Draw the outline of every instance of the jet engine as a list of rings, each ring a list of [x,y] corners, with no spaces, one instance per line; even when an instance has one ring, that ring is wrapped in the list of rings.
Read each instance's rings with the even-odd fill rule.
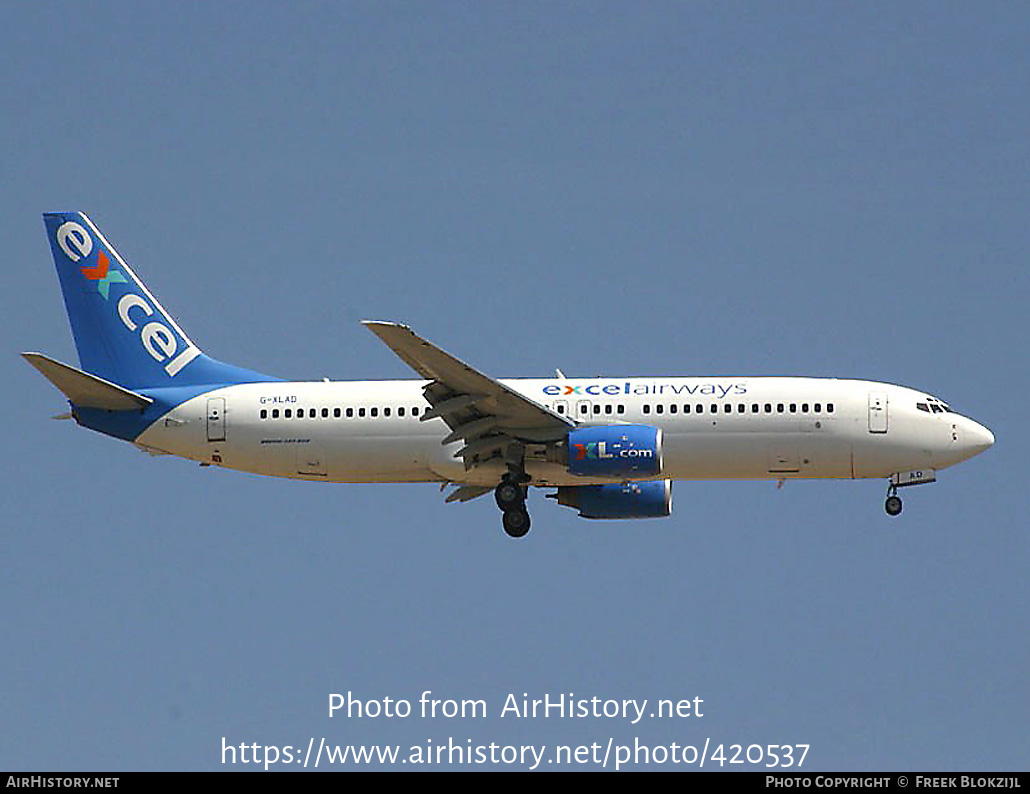
[[[575,475],[618,478],[623,477],[632,478],[658,475],[662,468],[662,431],[654,426],[628,424],[578,428],[569,432],[567,440],[569,472]]]
[[[664,517],[671,515],[671,480],[600,485],[559,487],[555,497],[560,505],[578,508],[580,517],[591,519],[630,519]]]

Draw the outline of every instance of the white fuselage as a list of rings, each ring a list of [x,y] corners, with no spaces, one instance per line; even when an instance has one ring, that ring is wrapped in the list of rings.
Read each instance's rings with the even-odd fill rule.
[[[501,382],[535,402],[587,425],[627,423],[653,425],[663,430],[663,479],[877,478],[917,469],[939,470],[975,455],[994,442],[989,430],[913,389],[869,381],[780,377],[718,378],[518,379]],[[450,430],[442,419],[419,420],[429,406],[423,396],[424,380],[392,381],[250,383],[219,388],[183,402],[142,433],[135,443],[150,449],[257,474],[336,482],[450,482],[494,486],[506,469],[499,457],[468,469],[454,454],[464,443],[440,444]],[[583,485],[615,481],[572,476],[564,463],[529,444],[525,465],[533,485]]]

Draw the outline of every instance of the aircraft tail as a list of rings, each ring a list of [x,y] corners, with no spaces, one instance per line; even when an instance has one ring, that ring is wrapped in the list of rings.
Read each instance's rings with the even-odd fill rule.
[[[193,343],[96,227],[82,212],[44,213],[44,220],[82,370],[111,383],[131,389],[182,386],[214,385],[279,380],[272,377],[220,362],[207,356]]]

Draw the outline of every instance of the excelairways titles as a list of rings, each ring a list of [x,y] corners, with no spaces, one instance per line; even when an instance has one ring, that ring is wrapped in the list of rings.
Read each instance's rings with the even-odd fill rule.
[[[574,385],[566,384],[550,384],[543,387],[543,394],[550,396],[599,396],[648,395],[693,396],[703,395],[724,398],[729,395],[742,395],[747,393],[747,383],[720,384],[716,383],[651,383],[635,381],[625,381],[618,383],[594,383]]]

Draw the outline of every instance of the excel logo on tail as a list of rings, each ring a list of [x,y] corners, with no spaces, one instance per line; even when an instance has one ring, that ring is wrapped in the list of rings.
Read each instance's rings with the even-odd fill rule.
[[[57,230],[57,241],[63,252],[74,262],[78,262],[81,258],[90,256],[93,246],[92,236],[78,223],[69,221],[61,225]],[[103,250],[99,250],[96,265],[88,267],[80,267],[80,271],[88,279],[96,282],[98,291],[106,300],[109,296],[110,284],[115,283],[127,283],[127,280],[119,270],[110,270],[110,259]]]
[[[97,289],[106,300],[109,294],[110,284],[118,282],[126,283],[127,281],[119,270],[110,270],[110,260],[101,249],[98,253],[97,265],[93,267],[80,267],[81,272],[89,279],[97,281]]]
[[[111,285],[117,283],[127,284],[126,290],[117,301],[115,310],[123,326],[131,332],[136,333],[143,348],[164,370],[172,378],[201,353],[182,333],[173,331],[174,324],[149,294],[139,284],[129,280],[119,269],[112,269],[110,256],[98,245],[95,265],[80,265],[79,270],[87,280],[96,284],[97,290],[106,302],[110,296]],[[66,221],[56,229],[56,240],[60,248],[73,263],[78,263],[92,253],[94,246],[93,236],[80,224],[74,221]],[[133,288],[140,289],[146,296],[134,292]],[[162,322],[154,317],[162,317],[167,322]],[[121,261],[113,251],[110,255]]]

